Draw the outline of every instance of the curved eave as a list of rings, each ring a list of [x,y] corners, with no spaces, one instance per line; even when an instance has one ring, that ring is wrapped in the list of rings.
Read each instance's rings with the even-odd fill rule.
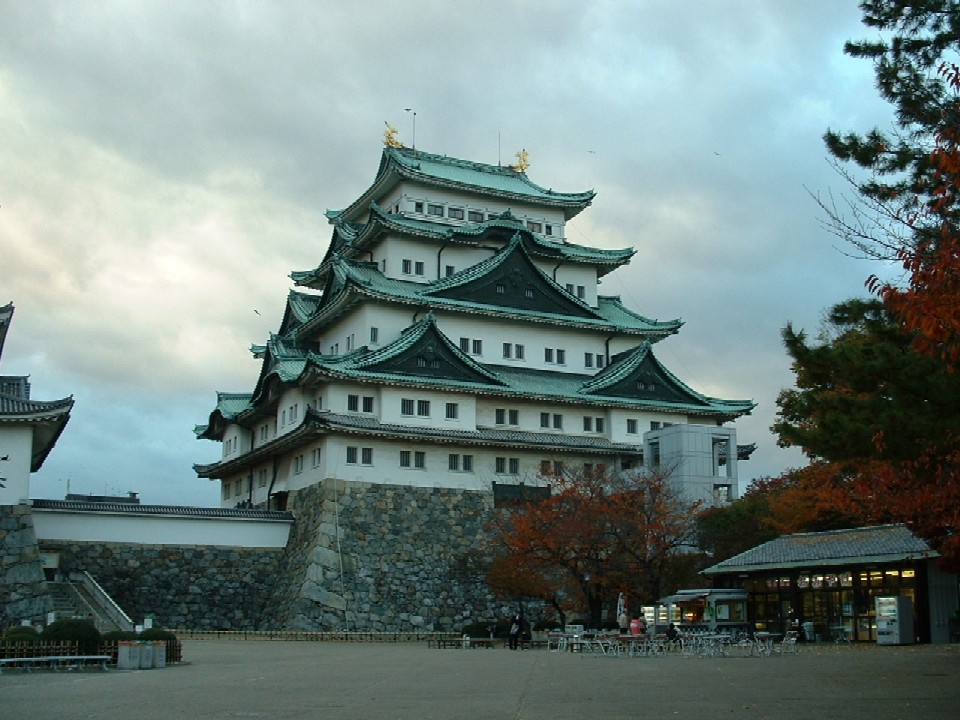
[[[567,220],[575,216],[592,203],[596,193],[592,190],[579,193],[557,193],[533,183],[524,173],[482,164],[402,148],[398,149],[388,147],[384,149],[378,174],[371,185],[352,203],[343,210],[327,212],[329,221],[351,220],[365,213],[370,203],[379,199],[387,192],[404,180],[424,185],[531,205],[537,205],[562,209]],[[484,176],[518,184],[517,190],[482,183],[459,180],[426,173],[421,168],[421,164],[431,164],[462,167],[479,178]]]
[[[0,425],[29,425],[32,429],[31,464],[31,472],[37,472],[57,442],[69,420],[74,401],[72,397],[54,401],[34,401],[4,396],[0,401]]]

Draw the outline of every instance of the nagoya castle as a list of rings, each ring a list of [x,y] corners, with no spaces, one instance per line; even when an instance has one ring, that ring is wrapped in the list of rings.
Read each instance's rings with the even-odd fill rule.
[[[481,580],[457,569],[463,555],[474,549],[492,510],[500,503],[547,484],[553,474],[603,470],[613,472],[666,465],[687,498],[712,504],[737,498],[737,460],[747,458],[753,446],[739,446],[730,422],[752,410],[752,401],[709,398],[686,385],[658,359],[655,346],[680,331],[681,320],[654,321],[600,290],[601,279],[631,262],[634,249],[600,249],[567,241],[567,223],[590,205],[595,192],[557,192],[532,181],[525,151],[510,167],[463,160],[404,147],[388,125],[381,160],[372,183],[346,208],[326,212],[333,231],[327,252],[314,268],[296,270],[277,331],[250,349],[261,370],[251,392],[217,392],[217,405],[196,436],[222,443],[221,460],[194,468],[199,476],[219,483],[222,508],[287,511],[294,515],[284,569],[262,624],[292,627],[365,627],[391,629],[407,624],[447,629],[489,611],[496,601]]]

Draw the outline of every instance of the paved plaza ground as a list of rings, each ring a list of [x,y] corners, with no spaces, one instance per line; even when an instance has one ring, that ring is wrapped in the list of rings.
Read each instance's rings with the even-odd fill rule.
[[[621,718],[736,718],[880,720],[933,720],[960,717],[960,645],[891,647],[804,646],[798,655],[763,658],[699,658],[693,657],[611,658],[533,650],[511,652],[505,649],[432,649],[423,644],[373,644],[260,641],[186,641],[183,664],[155,670],[22,673],[18,671],[0,674],[0,720],[27,718],[31,720],[89,718],[108,720],[169,720],[173,718],[295,718],[385,720],[443,719],[594,720]]]

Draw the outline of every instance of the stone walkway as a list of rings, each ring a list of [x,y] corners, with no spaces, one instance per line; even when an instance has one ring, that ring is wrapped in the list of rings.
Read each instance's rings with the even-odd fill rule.
[[[960,646],[863,647],[807,646],[796,656],[761,658],[697,658],[691,657],[611,658],[533,651],[428,649],[425,644],[393,645],[250,641],[187,641],[184,650],[185,664],[156,670],[68,673],[0,674],[0,718],[136,720],[170,720],[174,718],[315,718],[319,720],[419,720],[423,719],[600,720],[623,718],[735,718],[881,720],[934,720],[960,717]]]

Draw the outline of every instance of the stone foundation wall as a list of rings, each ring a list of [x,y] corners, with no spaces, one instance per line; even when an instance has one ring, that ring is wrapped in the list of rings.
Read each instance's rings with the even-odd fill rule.
[[[479,548],[484,526],[493,512],[493,498],[490,492],[359,483],[327,482],[290,494],[288,506],[297,519],[284,556],[284,569],[264,619],[264,628],[315,629],[357,629],[377,631],[431,630],[450,631],[476,620],[506,616],[510,609],[497,600],[480,576],[470,572],[464,560]]]
[[[173,629],[180,628],[222,630],[256,629],[271,588],[277,576],[283,550],[210,546],[137,545],[96,542],[65,542],[41,541],[41,551],[60,553],[60,573],[87,571],[136,623],[148,615],[153,615],[155,625]]]
[[[33,525],[32,508],[27,505],[0,505],[0,628],[18,624],[25,619],[34,622],[45,622],[47,613],[53,610],[53,603],[44,586],[44,576]]]

